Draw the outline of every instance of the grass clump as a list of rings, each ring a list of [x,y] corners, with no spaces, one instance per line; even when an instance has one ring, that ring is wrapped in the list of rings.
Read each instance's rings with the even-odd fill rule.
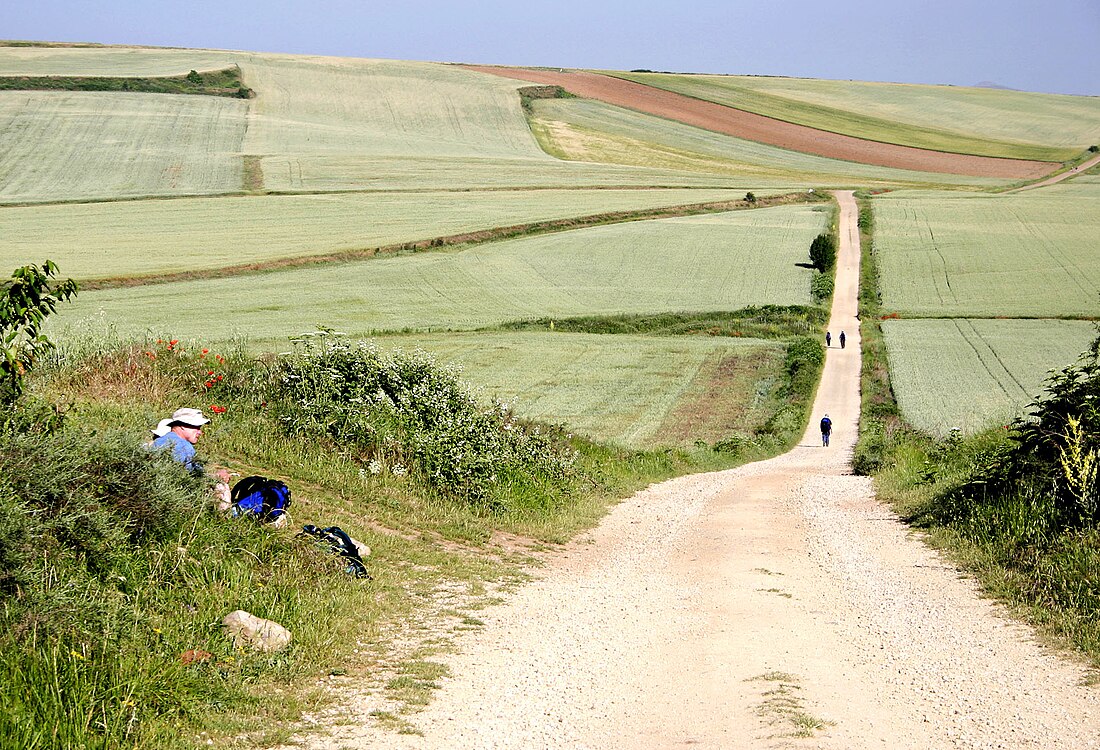
[[[544,318],[513,322],[498,327],[502,330],[552,330],[562,332],[613,334],[642,334],[658,336],[689,335],[700,335],[773,339],[782,339],[814,333],[827,321],[827,312],[820,307],[799,305],[763,305],[746,307],[738,310],[703,313],[626,314],[599,316],[582,316],[559,319]]]
[[[181,94],[219,96],[248,99],[254,96],[253,90],[244,85],[241,80],[239,67],[233,66],[220,70],[200,72],[193,70],[184,75],[159,77],[91,77],[69,76],[0,76],[0,90],[75,91],[96,91]]]

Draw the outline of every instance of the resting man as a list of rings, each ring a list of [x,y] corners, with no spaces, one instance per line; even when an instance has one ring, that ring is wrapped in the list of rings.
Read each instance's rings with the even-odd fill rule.
[[[156,437],[152,444],[154,450],[170,450],[173,459],[182,464],[193,474],[203,474],[203,466],[196,456],[195,445],[202,434],[203,428],[209,421],[199,409],[185,407],[176,410],[170,418],[161,421],[153,431]],[[218,508],[223,511],[229,507],[229,473],[223,468],[214,473],[218,481],[214,488],[218,499]]]

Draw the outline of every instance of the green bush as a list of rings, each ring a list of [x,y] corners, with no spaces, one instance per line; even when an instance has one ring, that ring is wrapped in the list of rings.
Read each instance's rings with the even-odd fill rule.
[[[816,338],[804,336],[793,339],[788,347],[785,363],[790,380],[790,387],[792,392],[807,395],[811,394],[816,386],[817,376],[825,359],[825,348]]]
[[[834,278],[832,274],[828,273],[816,272],[811,279],[811,294],[815,302],[819,304],[827,300],[832,296],[834,289]]]
[[[373,346],[343,341],[327,332],[301,341],[297,353],[280,361],[270,399],[279,421],[290,435],[326,436],[361,462],[371,473],[416,471],[419,477],[442,494],[501,510],[519,501],[541,506],[558,502],[561,494],[570,488],[573,478],[573,455],[558,436],[537,425],[529,425],[514,418],[506,404],[483,407],[452,370],[436,363],[432,357],[420,352],[384,356]]]
[[[835,237],[830,234],[823,233],[818,235],[811,243],[809,254],[812,265],[821,272],[826,272],[833,268],[836,260],[837,246]]]
[[[1100,349],[1100,335],[1077,362],[1049,377],[1042,393],[1008,429],[1009,445],[992,459],[976,465],[969,481],[958,489],[954,503],[1004,502],[1003,498],[1043,497],[1043,508],[1052,515],[1049,523],[1058,530],[1097,526],[1100,521]]]
[[[62,282],[53,281],[59,269],[52,261],[46,260],[41,267],[29,265],[16,269],[10,279],[0,284],[0,407],[7,411],[23,393],[26,375],[32,370],[38,359],[53,348],[53,344],[41,330],[43,323],[60,302],[68,300],[77,293],[77,284],[70,279]],[[1,422],[5,415],[0,415]]]

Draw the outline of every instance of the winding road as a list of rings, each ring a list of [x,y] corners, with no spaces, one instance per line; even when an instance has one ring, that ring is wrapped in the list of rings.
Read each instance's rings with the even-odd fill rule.
[[[809,428],[798,446],[783,456],[728,471],[687,476],[652,486],[619,504],[596,528],[549,560],[537,578],[480,615],[486,626],[459,639],[457,653],[445,658],[452,673],[425,709],[409,718],[423,735],[398,734],[371,719],[372,697],[364,693],[346,706],[350,720],[298,740],[310,748],[504,749],[569,748],[648,750],[685,747],[710,749],[781,748],[941,750],[945,748],[1100,748],[1100,690],[1086,685],[1086,668],[1039,646],[1025,627],[1015,623],[875,500],[871,480],[849,473],[859,411],[860,338],[855,306],[860,264],[855,200],[850,192],[840,192],[841,231],[836,292],[829,325],[833,336]],[[815,423],[827,411],[834,422],[833,445],[823,449]],[[836,348],[839,330],[847,332],[847,349]]]

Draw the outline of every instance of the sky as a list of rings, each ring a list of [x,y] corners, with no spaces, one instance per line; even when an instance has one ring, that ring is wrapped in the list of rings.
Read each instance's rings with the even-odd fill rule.
[[[0,8],[0,39],[154,45],[486,64],[763,75],[961,85],[992,83],[1020,90],[1100,96],[1100,0],[850,0],[832,3],[821,0],[587,0],[389,0],[217,0],[5,0]]]

